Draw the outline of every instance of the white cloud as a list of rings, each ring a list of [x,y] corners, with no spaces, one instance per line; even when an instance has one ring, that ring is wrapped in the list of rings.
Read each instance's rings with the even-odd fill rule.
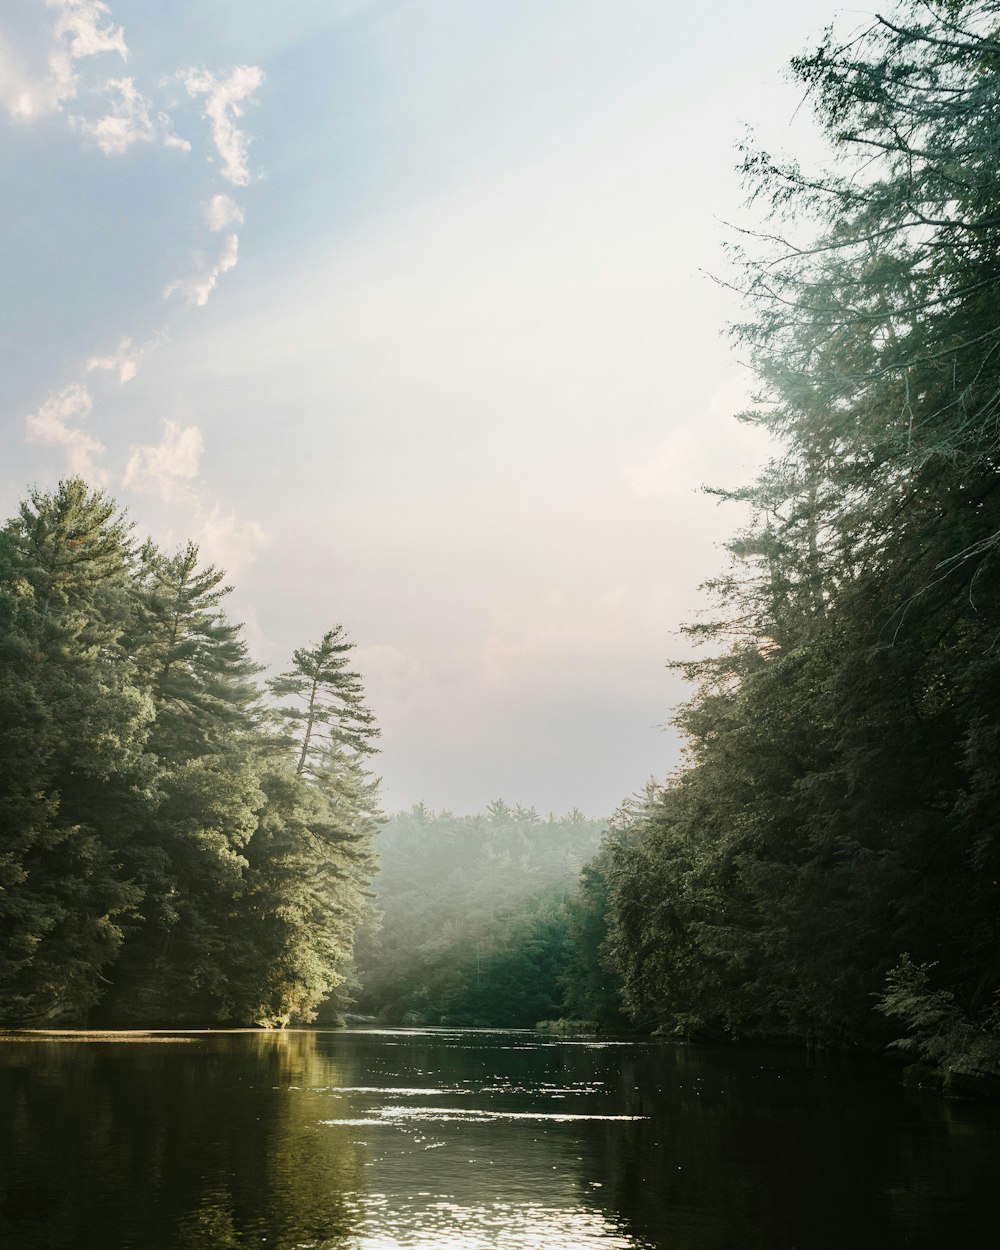
[[[69,55],[74,59],[110,52],[118,52],[124,61],[128,55],[123,28],[112,24],[109,7],[100,0],[46,0],[48,7],[57,10],[60,14],[55,27],[56,36],[69,44]]]
[[[109,7],[100,0],[45,0],[46,6],[59,14],[52,26],[37,25],[15,40],[9,33],[0,32],[0,103],[14,119],[27,122],[63,110],[66,103],[81,96],[80,76],[77,67],[81,59],[114,53],[127,61],[128,53],[122,26],[113,24]],[[84,93],[89,97],[101,99],[106,112],[95,119],[70,114],[70,121],[76,130],[92,139],[105,155],[116,156],[141,143],[158,143],[171,150],[190,151],[190,143],[176,134],[168,114],[154,109],[150,100],[139,92],[132,77],[111,78]]]
[[[220,276],[234,268],[238,258],[238,236],[234,233],[227,236],[221,253],[215,265],[185,279],[179,279],[172,282],[164,289],[163,298],[167,299],[176,292],[182,293],[190,304],[201,307],[205,305]]]
[[[109,156],[120,155],[138,143],[161,143],[168,149],[190,151],[190,143],[176,134],[170,118],[165,112],[151,112],[151,102],[136,89],[132,77],[108,80],[105,90],[118,95],[111,104],[109,113],[92,122],[78,116],[71,119],[78,130],[94,139],[102,152]]]
[[[65,103],[77,96],[80,84],[75,64],[83,58],[115,52],[124,60],[128,54],[122,27],[112,24],[109,7],[98,0],[46,0],[47,7],[59,14],[53,26],[37,28],[27,36],[16,39],[8,32],[0,34],[0,104],[15,120],[27,122],[60,111]]]
[[[255,560],[258,554],[270,541],[262,527],[255,521],[241,522],[234,513],[225,511],[218,502],[206,513],[202,508],[193,528],[193,536],[206,561],[215,564],[231,576],[235,576]]]
[[[244,223],[244,215],[241,209],[229,195],[217,194],[204,207],[205,219],[211,231],[219,232]]]
[[[176,498],[183,483],[189,482],[197,477],[204,441],[197,426],[180,427],[170,420],[165,422],[163,439],[155,446],[133,446],[122,481],[122,485],[139,493],[156,495],[167,501]]]
[[[89,414],[92,409],[92,400],[86,388],[79,384],[74,384],[52,395],[37,412],[26,417],[27,440],[61,446],[65,452],[70,471],[102,485],[108,482],[108,473],[96,464],[95,458],[105,451],[103,444],[92,435],[72,423]]]
[[[235,185],[245,185],[250,181],[247,160],[249,138],[234,122],[243,115],[243,106],[265,79],[260,67],[241,66],[235,68],[227,78],[218,79],[210,71],[190,69],[182,72],[180,78],[191,97],[205,96],[204,115],[210,122],[213,141],[222,163],[222,177]]]
[[[111,355],[103,357],[91,357],[86,364],[86,371],[105,370],[118,373],[120,382],[124,384],[130,381],[136,376],[139,364],[147,348],[134,348],[130,338],[126,338],[121,341],[116,352]]]
[[[62,102],[75,94],[76,80],[69,57],[63,52],[54,48],[40,56],[36,49],[25,46],[15,46],[11,40],[0,32],[0,104],[16,121],[29,121],[58,110]]]

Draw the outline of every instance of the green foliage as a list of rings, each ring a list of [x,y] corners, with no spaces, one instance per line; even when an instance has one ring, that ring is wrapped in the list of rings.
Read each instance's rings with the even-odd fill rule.
[[[375,728],[356,674],[342,674],[351,645],[334,631],[346,703],[317,713],[310,749],[272,734],[240,627],[226,620],[224,574],[201,566],[193,544],[168,557],[148,542],[138,550],[114,502],[73,479],[51,494],[34,493],[0,535],[0,1021],[9,1024],[52,1022],[149,1023],[280,1023],[294,1014],[304,1020],[344,976],[373,869],[378,785],[362,768]]]
[[[886,988],[878,1007],[884,1014],[901,1022],[907,1030],[907,1035],[892,1043],[893,1047],[916,1057],[930,1076],[946,1083],[954,1083],[956,1078],[987,1077],[1000,1082],[1000,1007],[995,1000],[986,1018],[974,1021],[960,1008],[952,991],[931,988],[931,976],[934,965],[915,965],[905,952],[886,978]]]
[[[370,754],[379,731],[370,712],[365,706],[360,676],[348,667],[353,644],[348,641],[341,626],[337,625],[325,634],[318,644],[295,651],[293,668],[267,683],[273,695],[282,701],[278,711],[298,749],[296,771],[314,776],[327,762],[331,752],[347,749],[360,756]]]
[[[224,584],[224,574],[213,567],[200,568],[197,547],[190,542],[174,556],[166,556],[148,542],[141,551],[137,588],[138,618],[128,642],[148,681],[157,715],[149,746],[161,756],[172,757],[202,754],[223,749],[234,734],[253,734],[259,693],[253,679],[261,668],[250,660],[239,626],[227,621],[221,605],[232,588]]]
[[[87,1011],[100,996],[102,971],[116,958],[122,939],[121,921],[138,900],[141,890],[121,872],[117,851],[126,838],[150,775],[143,751],[153,712],[149,698],[131,681],[132,664],[120,641],[130,617],[127,590],[133,556],[128,529],[109,500],[73,481],[53,495],[33,494],[3,531],[0,574],[0,886],[0,1014],[8,1021],[57,1019]]]
[[[402,1015],[432,1023],[485,1027],[532,1028],[537,1022],[562,1014],[563,1000],[559,980],[565,959],[565,916],[560,895],[536,896],[478,926],[472,924],[459,941],[435,951],[426,952],[420,961],[418,982],[405,997]],[[400,1006],[393,1013],[400,1018]]]
[[[979,1021],[999,987],[997,790],[1000,509],[1000,188],[996,3],[909,6],[898,20],[876,18],[867,33],[842,46],[831,33],[817,52],[793,63],[828,133],[839,164],[817,178],[748,150],[744,168],[756,195],[771,203],[779,224],[743,258],[752,319],[736,329],[761,382],[757,408],[742,418],[766,427],[781,449],[750,488],[727,494],[749,510],[750,522],[731,544],[732,569],[713,584],[719,613],[689,632],[714,653],[683,665],[695,691],[677,718],[689,746],[684,768],[623,815],[624,835],[611,849],[611,952],[620,967],[632,1015],[671,1027],[845,1045],[886,1040],[886,1019],[873,1005],[904,950],[935,967],[937,984],[964,1020]],[[928,1020],[894,1009],[889,1016],[919,1030],[929,1045]],[[951,1053],[958,1035],[944,1014],[936,1023]]]
[[[610,944],[611,898],[610,883],[611,849],[606,843],[582,869],[576,891],[564,904],[565,932],[562,943],[562,965],[559,982],[563,992],[561,1011],[572,1020],[589,1022],[609,1031],[624,1028],[627,1023],[622,1004],[622,979],[614,960]]]

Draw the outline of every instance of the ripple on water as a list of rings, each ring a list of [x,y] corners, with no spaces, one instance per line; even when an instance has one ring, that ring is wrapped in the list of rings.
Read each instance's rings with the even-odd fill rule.
[[[453,1107],[429,1107],[398,1105],[390,1105],[371,1110],[366,1116],[357,1118],[323,1119],[319,1123],[326,1126],[345,1126],[356,1127],[375,1124],[399,1124],[415,1120],[440,1121],[460,1121],[478,1123],[505,1121],[567,1122],[602,1121],[632,1122],[648,1118],[638,1115],[524,1111],[507,1111],[477,1108],[473,1109]]]
[[[600,1212],[583,1208],[546,1207],[539,1204],[514,1204],[502,1202],[473,1206],[440,1200],[423,1208],[419,1245],[427,1250],[537,1250],[541,1245],[547,1250],[583,1250],[596,1245],[605,1250],[646,1250],[650,1243],[632,1237]],[[403,1240],[384,1224],[387,1213],[384,1208],[377,1215],[380,1228],[364,1228],[356,1244],[359,1250],[402,1250],[415,1244],[408,1238]]]

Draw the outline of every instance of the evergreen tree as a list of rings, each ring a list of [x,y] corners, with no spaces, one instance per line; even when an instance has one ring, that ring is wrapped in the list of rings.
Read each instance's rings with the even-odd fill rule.
[[[303,739],[276,740],[262,712],[256,672],[238,627],[224,616],[227,588],[218,569],[201,567],[194,545],[166,557],[149,542],[137,553],[129,526],[111,499],[73,479],[51,494],[35,493],[0,533],[0,1021],[7,1023],[282,1023],[294,1013],[305,1019],[347,969],[355,929],[366,909],[377,814],[376,784],[362,764],[377,729],[362,700],[360,680],[336,661],[313,672]],[[329,681],[339,681],[343,707],[339,722],[331,713]]]
[[[605,845],[581,870],[577,891],[564,905],[565,930],[559,983],[562,990],[561,1013],[572,1020],[591,1022],[605,1029],[618,1030],[626,1025],[623,1007],[621,975],[614,962],[610,944],[611,901],[609,876],[610,868],[609,850]]]
[[[994,646],[1000,615],[993,573],[1000,533],[997,448],[1000,176],[995,158],[999,93],[996,3],[957,2],[904,7],[842,46],[831,32],[818,51],[793,63],[845,167],[815,177],[748,151],[745,172],[783,221],[745,263],[753,318],[738,330],[761,381],[760,403],[744,418],[765,425],[783,449],[750,489],[734,495],[752,508],[752,522],[732,543],[734,570],[714,584],[722,610],[696,632],[717,654],[686,666],[696,691],[678,718],[690,744],[686,767],[636,816],[629,841],[613,851],[614,940],[631,1007],[684,1028],[693,1021],[744,1035],[809,1037],[842,1043],[884,1037],[886,1024],[871,1009],[886,974],[907,953],[934,972],[927,993],[946,992],[974,1024],[987,1028],[1000,974],[995,958],[998,909],[995,812],[998,672]],[[787,237],[801,222],[814,234],[803,241]]]
[[[143,891],[142,906],[125,926],[125,945],[103,999],[99,1018],[112,1022],[191,1021],[243,1021],[243,1002],[230,992],[229,981],[233,965],[261,969],[247,948],[242,915],[248,865],[245,852],[266,797],[260,787],[259,691],[253,679],[260,668],[250,660],[239,626],[227,621],[222,604],[230,591],[219,569],[199,566],[198,548],[190,542],[174,556],[165,556],[147,541],[140,553],[133,586],[136,609],[127,642],[156,713],[146,746],[156,766],[155,802],[147,820],[135,829],[125,858]]]
[[[370,712],[365,705],[360,675],[348,667],[354,644],[347,639],[342,626],[338,625],[326,633],[318,644],[296,650],[293,655],[293,667],[268,683],[272,696],[283,701],[278,709],[291,740],[297,747],[296,773],[314,779],[329,766],[331,752],[347,750],[360,757],[372,754],[379,731]]]
[[[165,760],[185,759],[212,751],[225,750],[235,737],[252,734],[260,694],[253,679],[261,667],[250,660],[240,626],[227,621],[221,606],[232,588],[225,584],[223,573],[212,566],[200,568],[198,547],[190,542],[174,556],[165,556],[148,542],[140,553],[140,611],[130,644],[149,682],[156,712],[156,723],[150,746]]]
[[[291,751],[294,768],[276,764],[264,779],[271,795],[271,808],[285,814],[278,825],[271,818],[263,824],[250,849],[254,889],[263,900],[276,890],[293,902],[267,921],[268,941],[279,951],[284,967],[298,967],[297,982],[309,988],[308,994],[287,1002],[287,1010],[308,1020],[320,1002],[351,976],[355,930],[369,919],[368,889],[377,864],[374,841],[382,817],[378,805],[378,781],[366,768],[380,730],[365,703],[361,676],[349,666],[353,646],[339,625],[326,633],[318,644],[294,651],[292,668],[267,683],[272,694],[280,700],[275,715],[285,731],[281,740]],[[281,884],[293,877],[295,889]]]
[[[105,971],[114,960],[121,942],[121,923],[141,894],[122,869],[121,850],[145,808],[150,772],[143,752],[153,713],[151,702],[131,681],[130,661],[120,642],[131,618],[128,588],[133,556],[129,529],[110,500],[73,479],[50,494],[35,492],[0,538],[0,840],[0,1015],[10,1022],[79,1020],[100,995]]]

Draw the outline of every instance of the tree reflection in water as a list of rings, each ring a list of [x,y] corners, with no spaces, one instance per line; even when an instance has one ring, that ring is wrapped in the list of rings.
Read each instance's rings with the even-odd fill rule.
[[[0,1112],[8,1129],[0,1141],[0,1244],[23,1250],[93,1246],[105,1250],[226,1250],[265,1246],[291,1250],[435,1250],[759,1250],[961,1245],[966,1250],[995,1244],[1000,1125],[994,1107],[961,1106],[901,1089],[884,1064],[788,1052],[577,1042],[490,1031],[299,1031],[152,1035],[111,1041],[108,1034],[0,1037]]]

